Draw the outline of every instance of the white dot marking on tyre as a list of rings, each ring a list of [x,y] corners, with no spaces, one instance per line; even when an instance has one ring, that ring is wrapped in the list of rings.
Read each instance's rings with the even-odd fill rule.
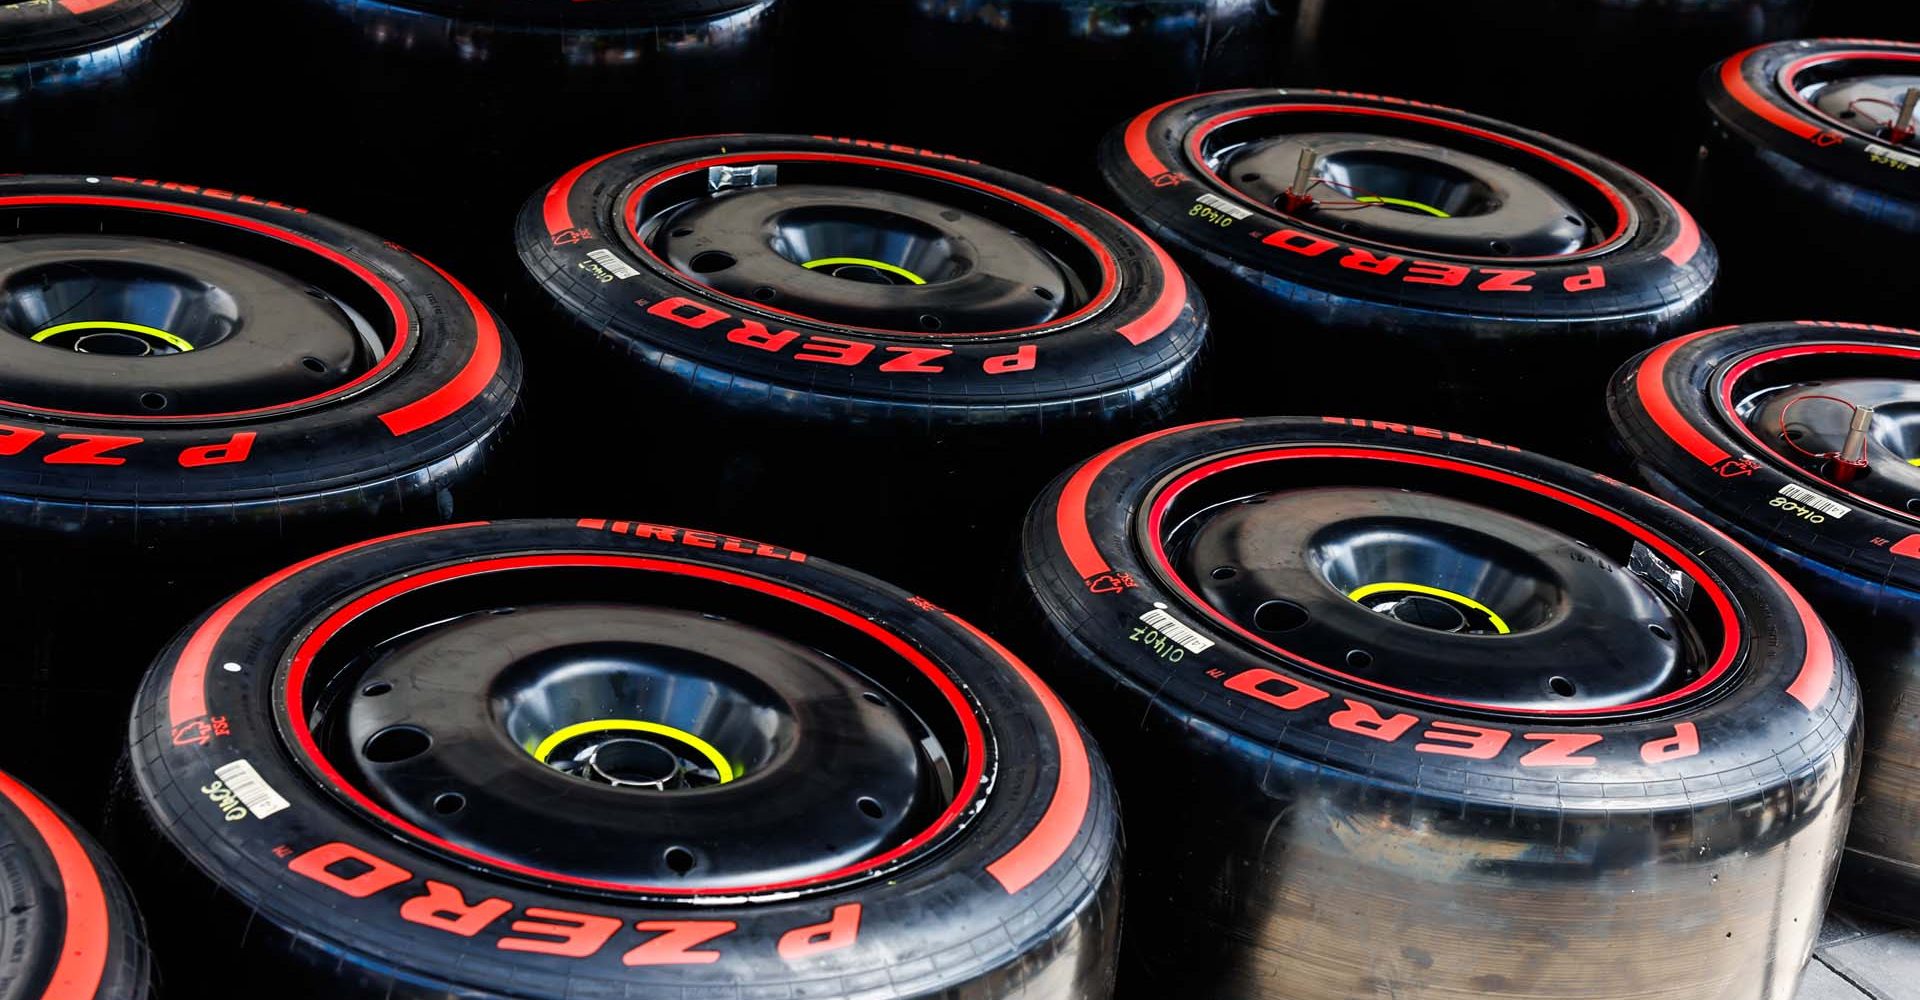
[[[243,669],[242,665],[236,662],[228,662],[223,665],[223,669],[230,673],[240,673]]]

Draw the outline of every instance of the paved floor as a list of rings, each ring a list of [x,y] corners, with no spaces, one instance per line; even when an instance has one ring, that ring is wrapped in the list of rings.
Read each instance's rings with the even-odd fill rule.
[[[1837,909],[1829,914],[1812,962],[1808,966],[1797,1000],[1920,1000],[1920,929],[1900,929]]]

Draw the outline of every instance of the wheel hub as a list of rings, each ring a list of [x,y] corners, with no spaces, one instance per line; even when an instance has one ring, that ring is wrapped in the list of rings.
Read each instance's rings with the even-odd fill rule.
[[[956,794],[942,744],[911,709],[836,658],[745,624],[694,612],[631,605],[555,604],[470,614],[400,636],[370,653],[322,718],[328,755],[347,764],[355,781],[383,806],[436,836],[493,858],[606,884],[700,888],[776,884],[838,869],[897,847],[926,825]],[[567,830],[565,851],[553,847],[559,828]]]
[[[681,275],[726,295],[823,322],[928,334],[964,334],[1040,326],[1064,314],[1081,296],[1065,267],[1041,246],[1004,226],[959,207],[905,193],[826,184],[794,184],[725,189],[666,212],[650,229],[649,243]]]
[[[1318,663],[1333,664],[1378,683],[1440,701],[1527,712],[1592,711],[1639,702],[1686,683],[1695,674],[1685,626],[1669,605],[1626,566],[1571,535],[1491,507],[1439,495],[1373,486],[1326,486],[1244,496],[1200,510],[1184,520],[1167,546],[1173,570],[1207,606],[1249,631]]]
[[[1227,183],[1248,197],[1329,229],[1383,243],[1460,256],[1548,257],[1576,253],[1591,242],[1597,230],[1580,207],[1537,177],[1488,158],[1415,139],[1346,132],[1313,132],[1255,141],[1222,152],[1216,169]],[[1308,177],[1301,178],[1302,153],[1309,154]]]
[[[289,275],[239,257],[178,243],[141,237],[47,235],[0,240],[0,336],[36,346],[30,353],[0,343],[9,360],[0,366],[0,398],[44,408],[122,415],[194,415],[250,409],[315,395],[344,384],[376,363],[384,349],[364,319],[328,294]]]

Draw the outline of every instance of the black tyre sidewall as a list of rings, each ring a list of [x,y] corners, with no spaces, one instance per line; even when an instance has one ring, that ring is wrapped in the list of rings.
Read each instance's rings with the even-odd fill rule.
[[[1041,969],[1029,951],[1085,964],[1075,979],[1095,983],[1110,975],[1118,853],[1117,807],[1100,755],[1070,719],[1066,741],[1084,749],[1088,766],[1083,810],[1054,860],[1012,891],[987,870],[1049,818],[1056,797],[1070,813],[1075,793],[1061,781],[1063,755],[1075,753],[1050,726],[1044,690],[955,618],[866,577],[814,560],[799,563],[614,533],[602,522],[525,521],[414,532],[324,556],[248,601],[214,641],[207,678],[207,715],[179,730],[169,718],[170,684],[195,625],[161,657],[139,695],[133,720],[134,772],[149,815],[178,850],[240,902],[360,971],[388,969],[401,980],[476,996],[571,996],[583,989],[645,993],[807,983],[822,996],[991,996]],[[292,760],[275,727],[276,669],[302,625],[339,598],[426,566],[499,554],[547,551],[646,555],[767,577],[864,615],[948,668],[990,720],[1000,756],[992,787],[960,833],[942,851],[875,880],[769,897],[758,902],[650,903],[626,897],[568,892],[486,872],[410,845],[341,806]],[[496,950],[493,943],[530,907],[619,918],[623,930],[586,959]],[[359,899],[289,873],[289,858],[334,841],[355,845],[413,874],[398,886]],[[470,902],[489,896],[511,900],[515,909],[469,940],[401,920],[400,903],[421,893],[425,878],[456,886]],[[643,920],[732,921],[739,927],[700,946],[721,956],[702,963],[645,968],[623,967],[622,954],[653,937],[632,927]],[[200,789],[214,779],[213,768],[243,757],[293,806],[267,818],[228,823]],[[848,946],[787,965],[776,953],[777,941],[798,927],[821,924],[844,905],[859,904],[858,938]],[[245,677],[223,672],[218,663],[246,663]]]

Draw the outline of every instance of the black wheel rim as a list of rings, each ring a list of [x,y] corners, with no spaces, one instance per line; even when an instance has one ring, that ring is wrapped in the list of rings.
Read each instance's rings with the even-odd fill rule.
[[[582,889],[647,896],[754,895],[874,877],[920,857],[962,826],[959,810],[976,791],[965,782],[988,765],[988,742],[968,736],[978,712],[962,720],[936,686],[862,637],[754,592],[662,574],[566,565],[561,557],[551,569],[473,573],[415,589],[361,613],[328,639],[288,695],[287,726],[304,728],[316,775],[337,777],[336,789],[425,844],[511,875],[533,872]],[[531,587],[543,596],[538,604],[514,602]]]
[[[1197,170],[1239,198],[1312,229],[1416,253],[1479,260],[1568,260],[1605,252],[1628,236],[1636,223],[1631,209],[1614,186],[1567,157],[1526,141],[1475,126],[1406,111],[1332,105],[1283,105],[1223,115],[1197,126],[1189,137],[1188,158]]]
[[[1161,580],[1194,611],[1249,638],[1254,648],[1407,698],[1503,718],[1643,715],[1712,695],[1731,673],[1733,644],[1720,586],[1696,566],[1677,565],[1678,551],[1554,497],[1494,478],[1424,465],[1343,453],[1240,464],[1218,458],[1219,470],[1187,483],[1195,467],[1163,479],[1139,517],[1140,543]]]
[[[383,375],[409,346],[406,316],[386,283],[356,263],[360,276],[306,249],[304,237],[266,225],[257,232],[173,213],[167,205],[152,203],[155,211],[57,206],[24,208],[13,213],[13,232],[0,243],[0,406],[111,419],[214,419],[318,403]]]
[[[744,309],[852,330],[938,338],[975,338],[1031,332],[1066,325],[1090,313],[1111,294],[1114,274],[1111,258],[1084,227],[1008,189],[955,174],[914,169],[883,160],[770,152],[762,156],[696,162],[639,183],[628,195],[628,243],[657,270],[680,283],[734,301]]]
[[[1783,68],[1777,82],[1785,96],[1816,116],[1864,138],[1908,151],[1920,152],[1911,112],[1902,120],[1902,109],[1909,91],[1920,89],[1920,54],[1889,51],[1862,50],[1823,53],[1791,62]],[[1916,165],[1908,162],[1901,169]]]

